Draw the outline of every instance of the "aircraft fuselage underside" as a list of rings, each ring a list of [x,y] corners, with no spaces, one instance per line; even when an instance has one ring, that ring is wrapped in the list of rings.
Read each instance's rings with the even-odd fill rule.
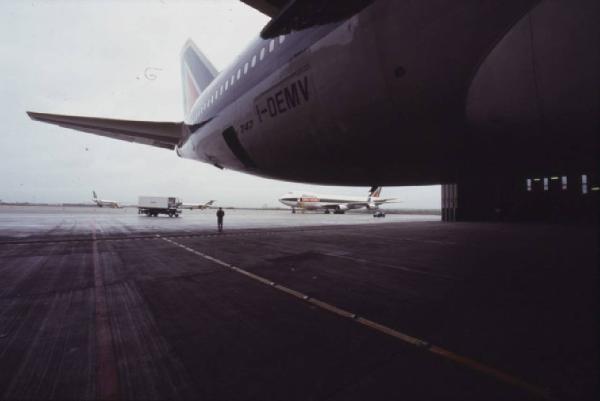
[[[478,6],[464,1],[462,6],[453,1],[432,11],[428,5],[393,1],[377,1],[345,22],[311,28],[271,40],[257,39],[239,59],[239,63],[221,74],[202,94],[195,104],[186,123],[192,125],[206,122],[176,149],[180,156],[207,162],[217,166],[269,177],[306,182],[361,185],[401,185],[439,183],[453,179],[458,149],[465,126],[464,112],[466,95],[472,78],[479,64],[490,48],[536,1],[500,2]],[[220,89],[224,82],[260,54],[263,47],[267,55],[246,73],[224,92]],[[252,76],[261,69],[265,72],[262,76]]]

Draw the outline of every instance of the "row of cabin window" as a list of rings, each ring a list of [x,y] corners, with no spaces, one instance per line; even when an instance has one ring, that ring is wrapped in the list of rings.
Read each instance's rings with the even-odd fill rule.
[[[230,86],[232,87],[236,81],[236,80],[240,80],[243,70],[243,74],[246,75],[249,69],[256,67],[257,61],[262,61],[266,54],[266,48],[262,47],[258,55],[258,60],[257,59],[257,55],[253,55],[251,61],[245,63],[243,67],[238,68],[237,72],[232,75],[230,79],[229,78],[218,88],[207,102],[202,106],[200,111],[202,112],[208,108],[224,91],[227,91]],[[275,47],[275,39],[272,39],[269,43],[268,48],[270,53],[274,51]],[[282,35],[278,37],[279,45],[283,43],[286,37]]]

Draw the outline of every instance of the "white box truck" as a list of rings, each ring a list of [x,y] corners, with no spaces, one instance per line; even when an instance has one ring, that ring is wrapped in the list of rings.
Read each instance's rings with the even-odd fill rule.
[[[140,196],[138,197],[138,214],[143,214],[156,217],[160,214],[165,214],[171,217],[178,217],[181,212],[181,202],[179,198],[175,197]]]

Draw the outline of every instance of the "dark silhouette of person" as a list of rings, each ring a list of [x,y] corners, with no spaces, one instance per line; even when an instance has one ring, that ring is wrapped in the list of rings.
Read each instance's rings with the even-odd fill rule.
[[[217,212],[216,212],[218,227],[218,231],[221,232],[222,232],[223,228],[223,218],[225,214],[225,213],[220,206]]]

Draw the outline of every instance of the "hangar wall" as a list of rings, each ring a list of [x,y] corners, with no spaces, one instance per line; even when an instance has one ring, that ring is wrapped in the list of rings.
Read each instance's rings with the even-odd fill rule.
[[[519,21],[493,48],[475,73],[468,92],[465,111],[467,124],[454,183],[444,185],[442,191],[442,207],[445,220],[559,220],[596,221],[598,213],[599,134],[600,42],[600,2],[593,0],[545,0]]]

